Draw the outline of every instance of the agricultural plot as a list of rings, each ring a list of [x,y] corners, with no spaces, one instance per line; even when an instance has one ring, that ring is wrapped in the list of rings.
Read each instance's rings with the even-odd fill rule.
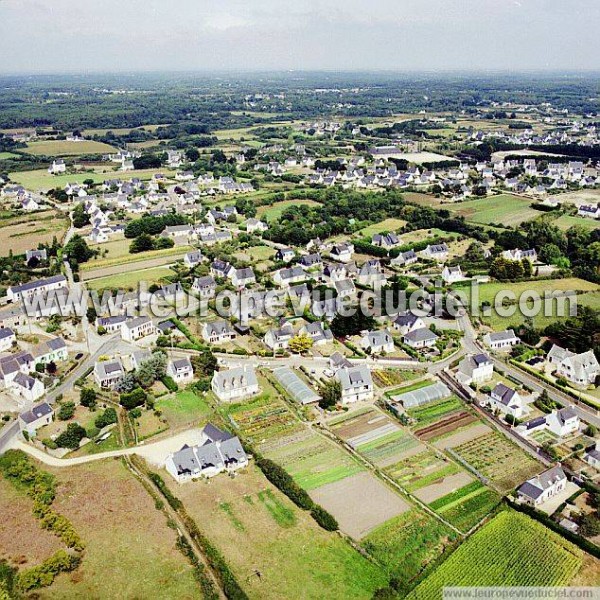
[[[542,465],[535,460],[501,434],[491,430],[491,432],[455,447],[450,452],[455,454],[468,464],[475,471],[493,483],[502,491],[506,492],[542,470]]]
[[[30,215],[3,220],[0,230],[0,255],[7,256],[11,250],[14,255],[23,254],[29,249],[37,248],[40,243],[51,243],[54,237],[61,241],[68,228],[68,220],[62,215],[53,210],[51,211],[43,211]]]
[[[522,514],[507,510],[502,512],[465,542],[407,597],[413,600],[439,600],[444,586],[559,586],[568,585],[579,571],[582,561],[582,551],[539,523]]]
[[[328,597],[343,599],[347,598],[370,599],[376,589],[386,585],[385,573],[339,536],[325,531],[317,525],[307,512],[300,510],[267,481],[258,469],[250,467],[234,479],[216,476],[209,485],[200,482],[179,486],[168,478],[167,483],[179,498],[199,528],[219,550],[238,581],[250,598],[322,598],[324,588],[328,590]]]
[[[358,452],[375,465],[383,467],[388,466],[397,462],[410,451],[419,445],[418,441],[412,436],[393,422],[388,416],[373,410],[353,415],[333,425],[332,430]]]
[[[371,238],[372,235],[384,232],[396,231],[406,225],[406,221],[395,218],[388,218],[383,221],[368,226],[357,232],[357,236]]]
[[[532,200],[508,194],[500,194],[500,195],[475,199],[446,205],[445,207],[458,216],[462,216],[468,221],[481,224],[501,224],[505,226],[515,226],[539,216],[540,212],[531,207]]]
[[[183,390],[178,392],[174,395],[169,395],[156,400],[155,404],[155,408],[161,412],[162,416],[166,419],[170,426],[176,428],[188,424],[205,422],[210,414],[210,408],[205,398],[200,397],[192,391]]]
[[[407,457],[385,469],[389,476],[393,478],[396,482],[409,492],[413,492],[442,481],[446,478],[463,471],[454,463],[444,457],[437,456],[429,450],[426,450],[417,454]]]
[[[149,285],[156,284],[165,283],[169,281],[168,277],[173,276],[174,272],[168,266],[158,266],[152,268],[142,269],[130,272],[121,273],[117,273],[107,276],[89,280],[86,280],[86,286],[90,289],[98,290],[107,289],[116,289],[129,291],[134,290],[139,283],[143,281]]]
[[[433,517],[417,509],[413,509],[391,520],[369,533],[362,541],[361,546],[380,563],[384,566],[389,576],[397,579],[402,582],[404,589],[410,589],[430,563],[434,561],[443,554],[447,547],[455,541],[457,536],[455,532]]]
[[[287,208],[294,206],[307,206],[311,207],[319,205],[317,201],[301,199],[303,200],[286,200],[275,203],[271,205],[260,206],[257,210],[257,218],[265,218],[270,222],[278,219]]]
[[[22,152],[36,156],[79,156],[89,154],[104,154],[116,152],[116,148],[105,143],[89,140],[74,142],[63,140],[50,140],[46,141],[39,141],[29,142]]]
[[[421,376],[421,374],[415,371],[394,369],[376,369],[372,371],[373,383],[380,388],[386,388],[392,386],[403,384]]]
[[[484,486],[478,481],[473,481],[468,484],[448,494],[429,503],[429,506],[445,519],[463,532],[467,531],[487,515],[497,506],[501,499],[500,495]]]
[[[409,416],[417,421],[419,427],[436,421],[450,414],[464,409],[464,405],[459,398],[453,395],[449,398],[427,404],[407,410]]]

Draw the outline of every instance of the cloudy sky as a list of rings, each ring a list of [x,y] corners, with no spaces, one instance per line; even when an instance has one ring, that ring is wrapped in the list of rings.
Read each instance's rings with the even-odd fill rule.
[[[320,70],[539,70],[600,70],[600,0],[0,0],[0,72],[126,71],[141,70],[261,70],[273,69]]]

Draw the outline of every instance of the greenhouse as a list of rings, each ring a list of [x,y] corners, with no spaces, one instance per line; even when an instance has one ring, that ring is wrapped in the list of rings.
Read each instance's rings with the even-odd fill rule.
[[[437,383],[420,388],[414,390],[403,394],[392,396],[392,400],[399,402],[407,409],[413,408],[419,406],[432,402],[450,397],[452,394],[448,387],[443,382],[437,382]]]
[[[273,372],[277,380],[293,400],[304,405],[317,402],[321,397],[313,390],[291,369],[287,367],[282,367],[274,370]]]

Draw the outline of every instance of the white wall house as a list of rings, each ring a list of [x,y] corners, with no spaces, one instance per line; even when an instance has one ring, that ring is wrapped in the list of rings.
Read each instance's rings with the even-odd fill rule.
[[[211,388],[219,400],[224,401],[230,401],[243,399],[259,393],[260,390],[256,374],[253,367],[246,366],[213,373]]]
[[[517,489],[517,496],[523,502],[532,506],[536,506],[540,505],[561,492],[566,488],[567,480],[565,473],[560,466],[556,466],[548,470],[533,478],[528,480]]]
[[[374,393],[373,381],[368,366],[364,365],[354,365],[352,366],[339,368],[335,374],[341,385],[341,400],[342,404],[346,404],[361,401],[367,401],[373,399]]]

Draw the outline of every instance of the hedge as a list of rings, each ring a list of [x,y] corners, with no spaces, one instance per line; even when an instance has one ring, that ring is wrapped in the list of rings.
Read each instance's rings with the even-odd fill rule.
[[[58,574],[62,572],[70,572],[76,569],[79,565],[81,560],[79,556],[70,554],[63,550],[60,550],[40,564],[19,573],[17,577],[17,584],[19,588],[25,592],[42,587],[50,586]]]

